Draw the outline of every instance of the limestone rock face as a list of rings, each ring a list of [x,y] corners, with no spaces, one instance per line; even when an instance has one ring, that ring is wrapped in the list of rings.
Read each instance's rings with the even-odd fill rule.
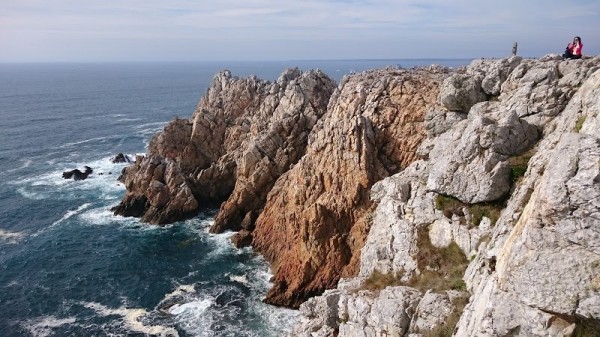
[[[223,71],[216,76],[196,109],[192,121],[179,119],[172,122],[149,143],[148,156],[124,170],[122,178],[127,188],[127,193],[120,205],[115,208],[115,212],[122,215],[141,216],[143,221],[162,224],[184,219],[196,214],[199,208],[218,205],[224,201],[217,216],[212,230],[217,232],[229,229],[240,230],[245,222],[245,230],[252,230],[258,213],[263,206],[268,192],[279,176],[288,170],[304,153],[309,134],[319,118],[325,113],[328,102],[336,84],[320,71],[301,72],[297,69],[289,69],[274,83],[259,80],[254,77],[243,79],[233,77],[229,71]],[[244,239],[238,238],[238,245],[247,245],[249,236],[245,234]]]
[[[539,143],[536,155],[531,158],[528,171],[522,183],[514,193],[494,230],[492,242],[482,249],[467,271],[465,278],[473,296],[458,325],[457,336],[503,335],[511,333],[515,336],[561,336],[582,320],[600,320],[600,290],[598,286],[600,234],[600,143],[597,119],[600,113],[600,71],[596,71],[582,86],[570,101],[563,112],[545,127],[549,134]],[[577,120],[583,120],[584,127],[576,133]]]
[[[480,75],[484,77],[481,83],[481,87],[486,94],[494,96],[498,96],[501,91],[501,86],[508,77],[511,72],[521,63],[522,59],[520,56],[513,56],[513,57],[496,60],[475,60],[468,66],[468,73],[472,75]]]
[[[253,237],[253,246],[271,262],[275,275],[275,285],[267,295],[266,302],[295,307],[310,297],[336,285],[340,277],[354,275],[358,272],[360,252],[370,225],[370,209],[369,190],[375,182],[398,171],[416,159],[416,150],[426,135],[422,123],[425,111],[434,104],[438,95],[438,87],[448,71],[437,69],[411,71],[402,69],[373,71],[346,77],[332,96],[327,114],[318,123],[311,135],[305,156],[276,182],[267,199],[264,210],[257,219]]]
[[[554,60],[543,61],[531,60],[523,60],[510,74],[507,79],[502,85],[501,93],[499,98],[503,110],[516,112],[519,117],[524,118],[530,123],[536,125],[544,125],[563,110],[585,79],[598,69],[599,57],[586,60],[577,60],[581,62]]]
[[[417,332],[430,331],[441,325],[447,321],[448,317],[452,314],[454,307],[448,294],[443,294],[431,292],[427,292],[422,298],[415,310],[410,326],[410,332]]]
[[[395,322],[385,333],[377,334],[369,320],[372,315],[372,306],[380,295],[362,289],[368,280],[378,274],[394,275],[397,281],[409,284],[414,276],[429,272],[420,263],[420,252],[425,249],[420,232],[426,228],[428,242],[435,247],[448,247],[455,244],[471,259],[463,277],[470,297],[454,330],[453,336],[566,336],[596,334],[600,327],[600,137],[600,57],[574,62],[548,57],[540,60],[524,60],[517,58],[472,63],[462,74],[489,79],[479,84],[492,100],[472,104],[468,110],[445,111],[444,107],[434,106],[425,117],[427,136],[417,152],[424,157],[397,173],[374,184],[371,190],[371,197],[375,207],[369,232],[361,253],[359,277],[338,283],[339,304],[336,310],[340,324],[336,326],[317,324],[311,327],[322,336],[389,336],[401,331],[403,336],[422,336],[435,329],[446,328],[437,318],[455,318],[457,306],[452,292],[435,292],[420,288],[418,304],[410,307],[411,316],[408,330],[403,330],[406,323],[392,312],[380,312],[379,321]],[[501,194],[508,196],[495,223],[484,215],[478,226],[473,225],[472,203],[495,200]],[[509,158],[522,156],[527,150],[534,155],[529,160],[524,176],[514,181],[507,180],[505,169],[510,169]],[[463,208],[449,218],[439,207],[437,200],[441,194],[463,200]],[[315,318],[304,317],[294,331],[304,332]],[[321,312],[324,318],[333,312]]]
[[[510,188],[510,168],[507,162],[509,156],[522,153],[534,144],[538,138],[538,129],[520,118],[514,113],[510,112],[502,116],[486,111],[485,113],[477,112],[470,113],[468,119],[456,124],[452,130],[438,137],[434,147],[429,153],[430,160],[436,162],[428,178],[427,188],[439,193],[453,196],[467,203],[475,203],[494,200],[507,193]]]
[[[407,332],[413,315],[422,295],[419,291],[406,287],[389,287],[382,290],[377,297],[373,298],[368,292],[359,292],[357,296],[347,296],[341,300],[338,308],[340,317],[346,321],[339,325],[339,336],[349,337],[370,336],[403,336]]]
[[[417,237],[417,230],[421,227],[431,223],[444,217],[434,206],[434,194],[427,192],[424,182],[429,172],[429,167],[426,162],[416,161],[402,172],[381,181],[374,185],[372,189],[372,199],[379,204],[373,213],[373,223],[367,237],[366,243],[361,252],[360,275],[366,277],[376,271],[385,274],[402,274],[407,281],[414,273],[419,272],[416,257],[418,252]]]
[[[444,81],[440,90],[440,100],[442,105],[447,109],[451,111],[468,112],[473,105],[480,102],[485,101],[487,97],[481,86],[482,78],[478,76],[473,76],[465,74],[453,74]]]

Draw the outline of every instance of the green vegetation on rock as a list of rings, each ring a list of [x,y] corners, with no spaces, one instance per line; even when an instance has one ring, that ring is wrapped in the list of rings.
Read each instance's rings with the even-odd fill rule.
[[[586,119],[586,117],[585,116],[580,116],[577,120],[574,129],[575,132],[579,133]]]
[[[419,229],[417,243],[419,251],[417,255],[417,263],[421,272],[420,275],[414,277],[409,281],[407,285],[418,289],[424,291],[431,289],[436,292],[448,290],[465,290],[466,286],[462,278],[469,262],[457,244],[453,242],[446,248],[438,248],[433,246],[429,238],[428,229],[425,227]]]
[[[463,208],[467,208],[469,213],[472,215],[472,226],[478,226],[484,216],[491,220],[492,225],[495,224],[499,217],[502,210],[505,206],[506,200],[502,199],[497,201],[472,204],[466,204],[455,198],[443,195],[438,195],[435,200],[435,205],[436,209],[441,210],[446,218],[452,218],[452,215],[457,215],[460,217],[464,217]]]
[[[365,281],[363,288],[369,290],[374,291],[378,291],[384,289],[389,286],[398,286],[403,285],[400,279],[401,277],[396,276],[392,274],[385,274],[378,271],[374,271]]]
[[[528,163],[531,158],[536,152],[532,149],[527,151],[520,155],[511,157],[509,158],[508,162],[511,168],[511,176],[513,184],[517,183],[526,173],[528,167]]]

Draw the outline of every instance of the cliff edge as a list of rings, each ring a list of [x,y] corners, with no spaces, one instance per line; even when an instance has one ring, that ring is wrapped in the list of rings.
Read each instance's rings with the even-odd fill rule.
[[[457,71],[442,83],[439,98],[441,107],[428,112],[425,118],[427,137],[417,152],[423,157],[400,172],[375,184],[370,192],[374,205],[373,222],[362,250],[358,277],[341,280],[336,288],[301,304],[302,317],[289,336],[599,336],[600,329],[600,57],[570,62],[551,55],[538,60],[513,58],[497,60],[475,60],[463,71]]]
[[[220,206],[211,231],[238,230],[232,240],[239,246],[251,244],[270,261],[275,275],[275,285],[268,294],[266,301],[278,305],[297,307],[308,298],[336,285],[340,277],[357,275],[359,262],[359,254],[371,224],[372,203],[369,198],[369,190],[374,183],[401,170],[417,158],[416,151],[426,134],[423,125],[425,111],[435,104],[441,82],[449,75],[449,70],[441,67],[417,70],[389,69],[366,72],[345,77],[339,87],[321,71],[301,72],[297,69],[286,70],[274,84],[254,78],[240,79],[225,71],[216,76],[198,106],[192,120],[176,119],[151,140],[147,156],[137,158],[135,164],[126,168],[120,178],[127,186],[127,194],[115,209],[115,214],[141,217],[144,222],[163,224],[191,217],[203,207]]]
[[[253,78],[239,79],[226,71],[217,75],[190,120],[176,119],[151,140],[147,157],[141,157],[121,175],[128,191],[115,213],[142,217],[143,221],[162,224],[194,216],[200,208],[220,206],[211,231],[235,230],[235,245],[251,245],[268,259],[275,275],[265,301],[273,304],[300,308],[302,317],[290,336],[597,336],[600,325],[600,57],[563,61],[561,57],[550,55],[540,59],[509,58],[494,60],[475,60],[467,68],[380,69],[347,76],[337,85],[320,71],[287,70],[273,83]]]

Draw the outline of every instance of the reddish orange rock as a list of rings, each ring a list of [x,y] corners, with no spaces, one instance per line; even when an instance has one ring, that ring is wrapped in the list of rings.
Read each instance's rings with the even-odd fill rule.
[[[266,302],[277,305],[297,307],[308,298],[336,285],[340,277],[355,275],[358,271],[360,252],[369,229],[372,204],[369,199],[369,190],[374,183],[400,170],[416,159],[416,150],[425,136],[423,121],[425,112],[436,104],[439,84],[447,75],[447,71],[438,67],[425,70],[382,70],[366,72],[345,78],[331,98],[326,114],[310,136],[305,156],[290,170],[279,178],[269,193],[263,212],[258,217],[253,235],[253,246],[272,263],[275,285],[267,295]]]

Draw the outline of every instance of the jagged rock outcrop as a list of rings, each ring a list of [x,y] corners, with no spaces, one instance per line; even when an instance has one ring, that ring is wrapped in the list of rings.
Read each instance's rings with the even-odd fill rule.
[[[600,205],[600,57],[574,62],[551,58],[531,61],[511,58],[495,61],[475,61],[462,73],[476,77],[481,86],[471,90],[486,92],[491,100],[472,104],[468,110],[445,111],[442,92],[439,105],[428,111],[425,121],[428,137],[418,151],[425,159],[413,163],[402,171],[375,184],[370,196],[377,205],[372,216],[373,222],[361,254],[359,277],[339,283],[337,289],[326,292],[330,302],[338,301],[337,308],[331,303],[312,313],[312,317],[304,315],[290,335],[309,336],[308,331],[320,336],[420,336],[431,332],[467,336],[545,336],[596,335],[600,329]],[[384,280],[392,281],[386,292],[398,289],[397,283],[417,287],[421,295],[435,284],[423,282],[445,266],[423,263],[431,246],[449,250],[455,243],[471,260],[463,276],[471,296],[463,311],[465,297],[446,291],[429,291],[410,307],[410,324],[391,313],[379,312],[374,320],[372,311],[364,309],[379,299],[380,293],[365,291],[363,285],[370,280],[388,275]],[[363,303],[351,318],[363,328],[345,329],[344,303]],[[523,177],[516,180],[514,159],[530,155],[534,154]],[[500,214],[497,220],[486,212],[478,225],[474,219],[480,207],[490,207]],[[498,184],[492,173],[500,164],[508,168],[502,175],[502,193],[497,193]],[[368,325],[367,320],[393,322],[393,328],[377,331]],[[423,323],[424,317],[447,317],[445,324],[434,320]],[[455,200],[451,210],[444,209],[443,200]],[[453,277],[439,277],[439,282],[449,282]],[[493,202],[480,205],[472,203],[484,200]],[[310,302],[318,304],[322,297],[315,297]],[[507,199],[502,202],[496,200],[504,194]],[[355,284],[349,292],[347,284]],[[455,85],[469,89],[470,85]],[[425,304],[440,304],[439,308]]]
[[[178,119],[173,121],[151,140],[146,158],[137,158],[135,165],[125,168],[121,179],[127,188],[127,194],[115,209],[115,213],[127,216],[141,216],[144,222],[163,224],[187,218],[196,214],[199,208],[215,206],[223,202],[212,230],[217,232],[229,229],[238,230],[252,230],[257,214],[263,206],[268,192],[277,179],[301,158],[304,153],[309,134],[319,118],[325,113],[328,102],[336,84],[320,71],[301,72],[297,69],[289,69],[274,83],[260,80],[254,77],[243,79],[233,77],[229,71],[223,71],[216,76],[196,109],[192,120]],[[247,240],[240,238],[239,243],[249,244]]]
[[[266,301],[273,304],[297,307],[308,298],[335,286],[340,277],[358,273],[360,251],[370,224],[369,190],[375,182],[406,167],[417,158],[416,151],[424,137],[423,116],[436,102],[440,84],[450,71],[446,68],[433,67],[419,70],[388,69],[347,76],[333,94],[334,83],[320,72],[287,71],[274,84],[253,79],[236,79],[226,72],[217,75],[195,112],[193,121],[180,119],[172,122],[150,142],[148,155],[124,170],[122,179],[129,191],[116,210],[118,214],[140,216],[147,222],[165,223],[191,215],[200,207],[223,201],[211,230],[217,232],[229,229],[241,231],[234,236],[235,245],[242,246],[251,244],[272,263],[275,285],[267,295]]]
[[[442,105],[446,108],[451,111],[468,112],[473,105],[486,100],[488,97],[481,86],[483,78],[480,76],[475,76],[457,73],[450,76],[444,81],[440,90],[440,100]]]
[[[123,179],[128,189],[119,213],[143,216],[146,221],[161,223],[193,214],[200,206],[223,202],[213,230],[240,229],[235,240],[239,246],[250,244],[272,263],[274,286],[267,295],[266,302],[300,308],[303,317],[290,333],[294,336],[420,336],[439,331],[454,331],[455,336],[565,336],[600,331],[600,58],[566,61],[551,56],[539,60],[515,57],[501,60],[476,60],[467,69],[388,69],[347,76],[337,88],[320,72],[286,71],[276,83],[234,78],[226,71],[216,77],[191,121],[177,119],[150,143],[149,154],[124,171]],[[337,285],[321,296],[307,299]]]
[[[473,297],[458,325],[457,336],[489,336],[510,334],[514,336],[565,336],[578,325],[587,327],[588,333],[600,331],[600,290],[598,279],[600,272],[600,145],[598,120],[600,112],[600,71],[596,70],[581,86],[563,111],[545,127],[546,135],[537,148],[536,154],[531,158],[526,175],[514,193],[495,228],[491,242],[481,250],[467,271],[465,279]],[[598,66],[600,59],[591,60]],[[492,269],[488,261],[494,261]]]
[[[505,112],[503,116],[498,113],[489,113],[495,109],[491,104],[486,104],[486,109],[478,109],[483,105],[479,104],[473,107],[468,119],[457,123],[451,131],[439,136],[429,154],[430,158],[436,161],[428,178],[427,185],[428,189],[446,195],[451,195],[466,203],[475,203],[495,200],[507,193],[511,184],[510,169],[507,160],[510,156],[522,153],[534,144],[538,138],[538,129],[520,118],[513,112]]]
[[[373,71],[346,77],[332,96],[328,111],[311,135],[306,154],[293,168],[279,179],[268,196],[264,210],[257,219],[253,237],[253,247],[269,260],[275,273],[274,286],[267,295],[266,302],[275,304],[296,307],[310,297],[335,286],[340,277],[355,275],[358,271],[360,252],[370,225],[371,206],[368,195],[372,184],[402,169],[416,159],[416,151],[425,135],[422,116],[436,101],[439,85],[449,70],[434,67],[430,69],[413,70],[395,69]]]

